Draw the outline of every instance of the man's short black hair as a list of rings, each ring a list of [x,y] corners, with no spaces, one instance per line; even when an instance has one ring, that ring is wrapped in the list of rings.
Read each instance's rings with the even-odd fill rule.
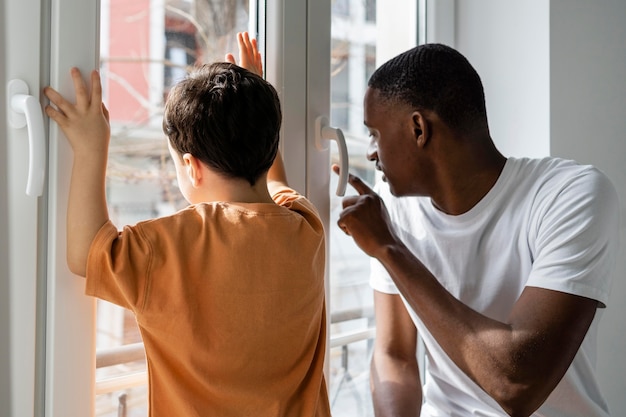
[[[204,65],[191,72],[188,76],[172,88],[166,101],[163,123],[163,128],[170,141],[172,147],[180,154],[189,153],[213,169],[228,177],[244,178],[253,186],[261,175],[269,170],[277,154],[282,116],[278,94],[272,85],[259,76],[234,64],[222,62]]]
[[[398,101],[408,104],[416,109],[433,111],[451,128],[459,132],[470,132],[488,127],[483,86],[478,74],[466,58],[453,48],[440,44],[424,44],[411,49],[389,60],[373,73],[368,83],[369,87],[377,90],[385,100]]]

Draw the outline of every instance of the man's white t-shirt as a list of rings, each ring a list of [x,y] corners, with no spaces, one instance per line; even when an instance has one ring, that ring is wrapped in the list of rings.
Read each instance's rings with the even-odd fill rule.
[[[482,200],[468,212],[456,216],[448,215],[435,208],[428,197],[393,197],[384,182],[377,186],[401,239],[452,295],[475,310],[495,320],[505,321],[525,286],[539,287],[578,295],[598,300],[600,307],[581,347],[565,376],[542,406],[532,415],[538,417],[609,417],[608,407],[600,392],[595,374],[597,329],[602,310],[608,301],[611,279],[618,243],[619,204],[615,189],[606,176],[593,167],[558,158],[530,159],[509,158],[496,184]],[[408,310],[426,347],[426,364],[421,417],[504,416],[502,408],[451,361],[405,301]],[[370,283],[373,289],[385,293],[400,294],[383,265],[373,259]]]

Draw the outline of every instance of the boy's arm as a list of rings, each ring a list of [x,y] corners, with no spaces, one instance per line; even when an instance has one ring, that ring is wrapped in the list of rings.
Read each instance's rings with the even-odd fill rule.
[[[288,183],[285,169],[280,151],[278,151],[272,166],[269,170],[267,176],[268,190],[272,196],[279,188],[288,187]]]
[[[239,51],[239,63],[237,64],[233,54],[229,53],[225,56],[226,61],[240,66],[260,76],[263,76],[263,69],[261,56],[258,51],[258,47],[256,39],[250,39],[248,32],[239,32],[237,36]],[[281,187],[288,186],[286,173],[281,155],[279,150],[272,166],[268,172],[267,179],[269,193],[274,195],[274,191]]]
[[[232,53],[228,53],[225,57],[226,61],[246,69],[262,77],[263,75],[263,70],[262,59],[259,51],[258,50],[258,45],[256,39],[250,39],[248,32],[239,32],[237,35],[238,46],[239,50],[239,63],[237,63]]]
[[[91,91],[88,90],[77,68],[72,68],[71,72],[77,101],[73,104],[66,100],[54,89],[48,87],[43,91],[54,106],[46,106],[46,114],[59,125],[67,138],[74,152],[67,216],[67,261],[70,270],[77,275],[86,276],[87,259],[92,241],[99,230],[109,219],[105,195],[105,179],[110,131],[107,111],[102,102],[102,92],[99,74],[94,70],[91,74]]]

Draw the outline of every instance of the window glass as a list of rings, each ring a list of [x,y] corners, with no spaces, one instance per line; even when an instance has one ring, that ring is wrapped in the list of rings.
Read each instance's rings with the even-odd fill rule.
[[[240,0],[211,1],[207,0],[101,0],[101,70],[104,86],[105,101],[110,111],[112,133],[106,183],[107,199],[112,220],[118,227],[155,217],[169,214],[187,205],[176,185],[175,172],[168,152],[166,139],[162,131],[162,111],[164,98],[170,87],[188,71],[189,67],[197,63],[223,59],[226,52],[236,51],[236,33],[248,29],[248,1]],[[147,415],[146,364],[138,328],[131,312],[103,301],[97,303],[96,416],[126,417]]]
[[[330,241],[330,297],[331,303],[330,397],[333,416],[373,416],[369,380],[369,368],[374,336],[373,298],[369,283],[369,258],[354,244],[353,240],[335,226],[342,208],[341,198],[335,195],[337,177],[333,174],[330,187],[331,201],[331,214],[329,231]],[[331,23],[332,42],[331,53],[331,126],[342,129],[347,143],[351,172],[360,176],[372,185],[375,177],[374,165],[365,158],[369,140],[367,131],[363,124],[363,113],[362,104],[367,82],[376,65],[375,0],[346,0],[341,7],[334,5]],[[337,152],[330,152],[334,164],[339,162]],[[349,188],[346,194],[356,193]]]

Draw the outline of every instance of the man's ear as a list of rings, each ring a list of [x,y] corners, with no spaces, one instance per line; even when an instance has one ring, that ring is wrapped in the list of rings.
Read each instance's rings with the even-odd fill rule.
[[[189,153],[182,154],[182,160],[184,165],[187,172],[188,177],[193,187],[197,187],[201,184],[203,176],[202,173],[202,164],[200,160]]]
[[[425,147],[429,141],[431,133],[430,124],[429,120],[425,116],[425,114],[421,111],[414,111],[412,115],[412,126],[417,146],[421,148]]]

